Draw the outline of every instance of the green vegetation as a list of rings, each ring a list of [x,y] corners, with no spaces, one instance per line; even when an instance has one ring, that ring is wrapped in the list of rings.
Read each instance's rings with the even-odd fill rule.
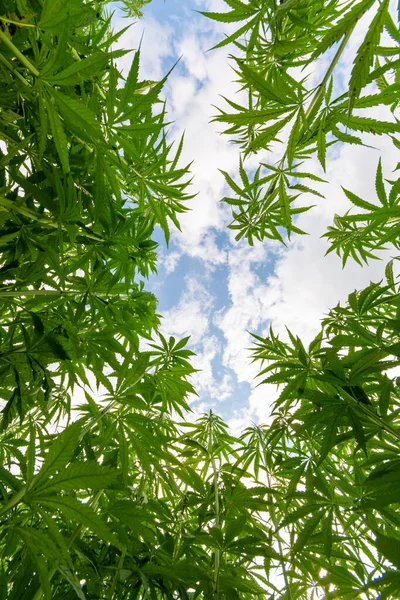
[[[158,224],[168,240],[170,224],[179,227],[178,215],[188,209],[190,175],[179,161],[183,142],[172,148],[165,134],[165,108],[160,96],[164,82],[139,80],[140,51],[133,54],[130,72],[124,80],[115,63],[125,52],[111,48],[122,32],[111,33],[106,2],[77,0],[0,0],[0,397],[3,401],[0,438],[0,597],[12,600],[85,599],[215,600],[337,598],[400,598],[400,387],[391,370],[400,364],[400,295],[391,260],[386,267],[386,282],[372,284],[329,312],[320,333],[307,349],[293,334],[284,343],[271,332],[269,338],[256,337],[253,355],[261,364],[261,380],[280,385],[270,424],[250,428],[235,440],[221,419],[211,412],[194,423],[188,418],[187,393],[193,392],[187,340],[165,339],[159,332],[155,297],[146,291],[145,279],[156,267],[157,244],[150,237]],[[236,197],[225,200],[234,206],[232,227],[249,240],[269,238],[284,241],[286,234],[300,233],[294,217],[304,208],[292,207],[299,194],[312,191],[303,181],[319,179],[299,165],[315,154],[325,169],[327,148],[335,142],[361,144],[357,131],[391,136],[395,147],[400,126],[395,116],[378,121],[367,110],[383,104],[395,112],[399,99],[398,29],[389,12],[389,1],[287,0],[279,5],[273,0],[226,0],[227,13],[207,13],[207,17],[239,25],[239,30],[220,44],[233,41],[237,50],[236,70],[249,102],[243,107],[228,99],[232,112],[217,115],[243,148],[238,182],[224,174]],[[384,245],[399,250],[399,180],[385,180],[380,160],[376,177],[376,204],[344,191],[358,211],[337,218],[327,233],[332,248],[346,260],[369,261]],[[333,70],[350,42],[355,23],[368,11],[370,26],[357,52],[347,91],[334,98]],[[261,164],[252,179],[244,168],[246,155],[268,147],[289,123],[292,128],[278,167]],[[326,52],[331,61],[321,82],[313,90],[293,75],[293,67],[308,66]],[[132,14],[144,3],[127,2],[124,7]],[[381,46],[381,32],[386,31],[394,45]],[[105,399],[98,401],[96,387],[105,389]]]

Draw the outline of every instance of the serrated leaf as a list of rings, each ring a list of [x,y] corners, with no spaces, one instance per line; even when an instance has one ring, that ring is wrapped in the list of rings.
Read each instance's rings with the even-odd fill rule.
[[[215,21],[226,23],[232,23],[244,20],[252,16],[254,12],[254,9],[248,5],[243,5],[245,8],[233,10],[229,12],[224,13],[212,12],[207,12],[201,11],[202,15]]]
[[[278,134],[283,128],[292,118],[292,113],[288,117],[284,118],[270,126],[263,129],[248,145],[246,149],[246,154],[251,152],[255,152],[261,149],[266,149],[270,143],[274,140]]]
[[[384,184],[383,180],[382,169],[381,159],[379,159],[376,175],[375,182],[375,187],[377,195],[380,201],[383,206],[388,206],[388,201]]]
[[[354,130],[373,134],[382,135],[386,133],[396,133],[400,132],[400,123],[397,122],[383,121],[366,117],[360,117],[353,115],[349,118],[345,117],[344,114],[338,112],[336,115],[338,121],[347,127]]]
[[[349,190],[342,188],[344,192],[347,197],[354,205],[358,207],[369,211],[373,211],[377,210],[377,206],[362,199],[358,196]]]
[[[43,464],[40,470],[32,480],[30,489],[40,488],[45,485],[51,475],[58,471],[62,470],[68,463],[72,457],[78,443],[83,427],[83,422],[80,420],[73,423],[56,436],[45,456]]]
[[[359,416],[356,411],[354,411],[352,407],[348,405],[347,412],[351,425],[355,438],[358,444],[362,449],[367,456],[366,440],[364,430],[360,421]]]
[[[100,140],[102,136],[100,125],[97,120],[94,112],[88,107],[81,102],[65,95],[60,92],[53,89],[52,94],[63,117],[65,126],[78,136],[84,136],[84,138],[93,143]]]
[[[138,82],[139,70],[140,53],[140,49],[135,52],[129,72],[125,82],[125,85],[122,92],[119,107],[119,111],[123,113],[128,104],[132,99],[134,93]]]
[[[36,482],[34,496],[36,500],[42,491],[46,494],[61,491],[69,491],[87,489],[106,489],[112,486],[115,482],[119,474],[115,470],[108,467],[101,467],[96,461],[89,461],[85,462],[74,462],[70,464],[64,469],[49,479],[43,480],[40,486]]]
[[[381,386],[381,390],[379,396],[379,409],[380,413],[383,417],[387,416],[390,400],[390,396],[393,386],[392,381],[386,376],[384,382]]]
[[[351,30],[364,13],[368,11],[370,7],[374,4],[375,0],[361,0],[363,1],[350,5],[351,9],[332,27],[329,30],[323,37],[313,54],[313,60],[322,54],[335,43],[339,41],[343,36]]]
[[[51,100],[49,101],[43,97],[42,101],[45,105],[48,118],[53,139],[61,164],[63,170],[66,174],[70,172],[68,143],[62,122]]]
[[[86,528],[103,540],[119,548],[120,544],[116,536],[106,524],[89,505],[79,501],[71,496],[59,496],[55,497],[51,496],[47,497],[44,496],[36,501],[45,507],[60,511],[65,520],[66,524],[79,524]]]
[[[331,510],[328,515],[324,520],[322,527],[322,532],[324,548],[324,551],[327,558],[330,559],[332,551],[333,537],[332,532],[333,514]]]
[[[326,138],[325,123],[325,119],[322,119],[318,129],[317,138],[317,148],[318,158],[322,167],[325,172],[326,170]]]
[[[243,61],[239,59],[238,63],[247,85],[248,85],[256,90],[264,100],[270,100],[275,101],[279,105],[292,104],[292,98],[288,99],[277,87],[273,85],[264,77],[248,65]]]
[[[94,73],[102,69],[110,59],[110,55],[104,54],[99,52],[91,55],[91,56],[75,62],[64,70],[60,71],[55,75],[48,75],[42,78],[43,80],[54,85],[69,86],[78,84],[92,78]]]
[[[361,90],[367,83],[370,70],[374,62],[375,50],[379,43],[380,37],[384,26],[389,4],[389,0],[382,0],[368,30],[366,35],[362,43],[358,49],[351,74],[349,84],[349,114],[352,112],[355,102],[359,95]]]
[[[323,516],[323,512],[319,510],[319,512],[305,522],[300,531],[294,544],[291,552],[295,555],[300,552],[306,545],[309,539],[312,535],[320,522]]]

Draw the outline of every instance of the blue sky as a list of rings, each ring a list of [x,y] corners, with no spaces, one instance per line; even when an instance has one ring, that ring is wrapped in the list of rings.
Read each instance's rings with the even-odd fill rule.
[[[200,397],[191,403],[196,414],[211,408],[219,412],[235,430],[266,419],[277,390],[272,386],[255,386],[257,367],[250,364],[248,347],[252,344],[247,330],[265,334],[270,324],[284,337],[286,324],[307,342],[316,334],[323,314],[351,291],[383,278],[384,260],[363,269],[352,263],[343,271],[340,259],[332,254],[324,258],[327,243],[320,238],[330,224],[335,213],[342,213],[349,207],[340,186],[347,187],[364,198],[373,200],[373,181],[377,162],[380,154],[388,177],[395,163],[387,140],[373,139],[372,144],[377,150],[369,148],[337,147],[330,157],[327,176],[330,183],[321,189],[326,197],[314,210],[301,216],[299,225],[311,235],[294,238],[286,249],[276,244],[266,243],[251,248],[244,242],[237,244],[228,228],[230,210],[219,202],[226,192],[218,167],[236,176],[239,157],[237,147],[218,132],[218,125],[209,121],[216,112],[212,105],[222,105],[221,95],[239,98],[227,56],[232,48],[206,52],[229,31],[228,26],[207,20],[195,10],[227,10],[222,0],[154,0],[144,8],[144,18],[136,23],[121,39],[120,46],[136,48],[143,32],[141,73],[144,78],[160,79],[181,56],[165,87],[169,119],[175,122],[170,128],[170,139],[177,139],[185,131],[183,161],[192,162],[193,188],[197,195],[190,204],[192,210],[181,218],[182,233],[173,230],[169,249],[165,246],[161,234],[157,234],[160,247],[158,276],[152,277],[148,285],[159,299],[159,311],[164,317],[162,331],[179,338],[191,334],[190,346],[198,354],[193,363],[200,371],[193,380]],[[351,51],[338,66],[337,79],[339,83],[349,76],[353,56]],[[259,160],[274,162],[280,157],[281,148],[277,147],[267,154],[250,159],[247,166],[251,171]],[[324,60],[310,74],[310,83],[316,85],[324,75]],[[361,23],[354,37],[354,45],[361,41],[365,25]],[[118,28],[126,25],[126,19],[114,18],[114,26]],[[129,55],[119,64],[122,69],[129,69]],[[314,163],[309,167],[316,173],[322,175],[319,165]]]

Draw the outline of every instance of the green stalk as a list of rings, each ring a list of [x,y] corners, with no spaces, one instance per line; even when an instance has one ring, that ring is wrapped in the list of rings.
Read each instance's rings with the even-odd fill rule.
[[[121,554],[111,586],[107,595],[107,600],[113,600],[116,586],[118,580],[119,574],[122,568],[126,553],[125,549]]]
[[[209,444],[208,451],[212,467],[213,473],[214,499],[215,527],[219,528],[220,524],[220,509],[219,505],[218,482],[218,472],[212,449],[213,445],[212,425],[212,421],[210,421],[209,428]],[[215,548],[214,567],[214,596],[215,600],[218,600],[219,596],[219,576],[221,553],[219,548]],[[210,417],[212,416],[212,412],[210,410]]]
[[[279,552],[280,555],[283,556],[283,548],[281,540],[278,534],[278,529],[279,525],[276,514],[275,510],[274,499],[272,494],[269,495],[271,508],[270,512],[274,529],[277,534],[277,540]],[[266,470],[268,487],[272,489],[272,484],[269,472],[267,466],[266,454],[264,446],[264,442],[261,431],[257,428],[258,437],[263,448],[263,459],[265,470]],[[285,584],[287,600],[292,600],[291,588],[289,579],[284,562],[282,562],[282,573]]]
[[[13,43],[4,33],[0,28],[0,41],[4,43],[8,48],[19,60],[35,77],[39,77],[40,73],[32,64],[20,51]]]
[[[325,91],[325,89],[342,54],[353,32],[355,25],[352,26],[345,35],[325,75],[323,79],[319,85],[317,91],[314,96],[305,114],[306,121],[311,115],[316,105],[317,107]]]
[[[60,296],[64,294],[76,294],[81,292],[75,292],[51,290],[42,289],[40,290],[35,290],[13,291],[0,291],[0,298],[5,297],[13,297],[34,296]]]
[[[30,83],[16,70],[14,68],[10,62],[1,54],[0,55],[0,60],[24,85],[28,87],[31,87]]]
[[[6,18],[7,17],[2,16],[1,18],[2,22],[7,23],[13,24],[18,26],[18,28],[23,27],[36,28],[36,26],[32,24],[26,23],[18,20],[18,21]]]

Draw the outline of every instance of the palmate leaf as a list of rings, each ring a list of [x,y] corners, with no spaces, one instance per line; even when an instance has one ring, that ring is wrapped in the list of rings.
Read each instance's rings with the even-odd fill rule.
[[[64,520],[66,525],[77,524],[87,528],[102,540],[111,544],[116,547],[120,547],[120,543],[114,532],[108,527],[103,519],[99,517],[90,505],[79,501],[71,496],[62,496],[43,496],[35,500],[38,504],[51,512],[58,511]]]
[[[366,85],[370,70],[374,63],[375,51],[379,43],[381,34],[385,23],[389,5],[389,0],[382,0],[371,24],[368,29],[366,36],[359,48],[356,56],[354,60],[354,65],[350,76],[349,87],[350,92],[349,97],[349,114],[352,112],[355,102],[359,95],[361,90]]]
[[[89,15],[95,16],[91,5],[83,4],[78,0],[68,0],[68,2],[61,0],[44,0],[39,22],[39,26],[41,29],[52,30],[63,27],[65,26],[65,22],[72,18],[76,23],[76,20]]]
[[[316,58],[322,54],[336,42],[338,41],[353,28],[362,15],[366,13],[371,7],[374,4],[375,0],[362,0],[354,4],[355,3],[349,3],[350,8],[341,19],[338,20],[337,24],[330,28],[330,29],[322,38],[313,54],[313,58]]]
[[[92,461],[86,462],[73,462],[60,472],[48,479],[42,480],[41,484],[36,482],[34,486],[34,492],[29,494],[29,497],[37,500],[42,494],[47,495],[51,493],[62,491],[73,491],[93,489],[106,489],[112,486],[120,475],[114,469],[99,466],[97,462]]]
[[[31,488],[38,489],[46,485],[51,475],[65,468],[65,467],[71,459],[76,448],[83,428],[83,422],[80,420],[73,423],[55,438],[46,454],[45,459],[41,468],[31,482]]]
[[[362,131],[380,135],[390,132],[395,133],[398,127],[397,122],[381,121],[362,116],[348,116],[354,106],[366,108],[386,103],[393,108],[398,98],[398,90],[392,88],[381,94],[372,94],[363,98],[358,98],[362,89],[371,81],[370,72],[379,48],[379,40],[388,12],[387,0],[377,6],[364,42],[359,49],[351,79],[352,92],[345,93],[332,101],[333,79],[332,74],[348,44],[357,23],[374,5],[374,0],[346,1],[338,11],[336,3],[307,6],[291,1],[273,7],[267,2],[261,6],[257,19],[249,32],[249,39],[238,45],[244,56],[231,57],[238,66],[237,72],[241,86],[249,92],[248,106],[243,106],[226,98],[228,104],[237,111],[231,114],[219,109],[221,113],[214,119],[231,125],[223,133],[233,134],[244,149],[244,155],[263,149],[271,149],[270,144],[276,146],[280,141],[277,136],[284,124],[288,124],[284,112],[278,117],[278,111],[288,110],[293,119],[281,163],[291,165],[294,157],[307,158],[316,150],[321,164],[325,168],[327,147],[336,141],[326,139],[332,130],[338,141],[353,144],[363,144],[362,140],[347,130]],[[288,67],[309,64],[323,54],[335,43],[341,41],[320,84],[313,90],[307,90],[304,80],[296,81],[288,72]],[[253,238],[269,237],[269,228],[256,227],[250,232],[239,231],[238,240],[245,234],[251,244]],[[241,205],[240,220],[248,223],[253,220],[249,206]],[[287,211],[282,210],[273,226],[285,227],[287,222]],[[274,111],[280,121],[267,125],[274,116]],[[284,32],[280,30],[285,14],[286,18]],[[293,53],[298,61],[287,58]],[[274,233],[272,239],[280,239]],[[367,60],[362,60],[363,55],[367,55]],[[236,39],[233,33],[229,39]],[[261,122],[263,112],[266,118]],[[300,230],[291,230],[300,234]],[[304,193],[308,190],[298,190]]]
[[[219,575],[219,596],[237,600],[264,597],[348,596],[390,594],[373,540],[377,530],[397,540],[396,495],[367,487],[372,473],[397,459],[399,390],[391,367],[397,365],[399,321],[395,272],[386,286],[374,284],[330,312],[319,335],[308,349],[290,332],[287,344],[275,336],[257,341],[265,377],[284,385],[268,425],[254,429],[254,438],[237,441],[220,418],[211,413],[195,424],[174,424],[173,415],[186,414],[192,369],[185,341],[161,336],[148,353],[141,351],[159,327],[155,298],[138,282],[155,268],[156,242],[150,238],[157,221],[167,230],[171,220],[175,225],[188,197],[184,170],[178,166],[182,143],[173,155],[163,127],[167,119],[158,102],[163,83],[138,82],[139,53],[133,55],[133,65],[125,82],[117,70],[111,46],[118,35],[109,33],[110,21],[102,5],[72,1],[63,4],[43,2],[43,13],[28,15],[2,48],[12,70],[0,63],[6,82],[0,113],[0,135],[7,147],[0,158],[1,224],[0,398],[15,395],[0,445],[2,464],[13,471],[0,477],[0,514],[8,516],[0,540],[0,595],[15,600],[35,596],[133,598],[213,598]],[[323,40],[356,5],[362,15],[367,3],[312,0],[282,2],[227,0],[228,12],[249,11],[234,34],[237,74],[250,99],[246,108],[228,101],[234,115],[220,114],[233,134],[246,143],[269,126],[290,115],[299,128],[290,136],[289,158],[310,157],[318,145],[323,164],[332,136],[346,143],[359,143],[347,124],[348,97],[333,98],[332,63],[314,91],[288,73],[300,72]],[[225,178],[237,207],[233,226],[251,242],[268,237],[285,241],[284,221],[297,233],[296,216],[307,209],[291,203],[298,192],[320,193],[303,183],[315,179],[309,169],[294,165],[289,169],[286,155],[280,163],[254,170],[241,162],[238,177]],[[375,201],[354,196],[355,219],[342,221],[349,227],[365,226],[366,235],[391,236],[399,185],[385,182],[381,171],[377,175],[378,207],[388,211],[370,219]],[[370,106],[394,106],[397,90],[389,80],[379,93],[356,100],[368,119]],[[390,48],[377,46],[384,56],[367,78],[390,78],[396,61]],[[59,435],[59,424],[76,417],[76,411],[85,414],[80,432],[68,428]],[[333,442],[323,462],[317,463],[327,441],[332,414],[336,423]],[[8,535],[13,526],[30,529],[30,548],[22,536]],[[97,384],[105,385],[107,399],[89,390]],[[350,20],[334,56],[350,36]],[[79,384],[84,386],[80,408],[75,402]],[[57,116],[55,124],[47,114],[46,101]],[[23,14],[25,2],[18,0],[16,14]],[[381,589],[367,587],[375,575]],[[331,346],[337,359],[325,360]],[[258,569],[265,558],[266,578]],[[100,52],[109,58],[106,63],[96,59]],[[358,449],[365,442],[369,459]]]
[[[367,212],[359,214],[349,213],[342,217],[335,217],[335,227],[329,227],[328,231],[324,236],[331,240],[331,246],[327,252],[335,250],[340,254],[342,253],[344,264],[350,255],[359,262],[368,262],[369,258],[377,258],[373,251],[384,248],[387,242],[397,243],[399,229],[398,220],[398,208],[399,196],[397,182],[392,182],[391,191],[387,194],[383,178],[381,161],[379,161],[376,174],[375,183],[376,191],[380,205],[365,201],[350,191],[343,189],[346,195],[353,205]]]
[[[245,156],[252,152],[256,152],[262,148],[267,149],[269,144],[276,138],[278,134],[289,121],[293,118],[293,114],[291,114],[270,126],[261,130],[261,132],[255,136],[246,149]]]
[[[83,136],[88,141],[93,143],[100,140],[102,136],[100,125],[91,109],[82,103],[59,92],[53,89],[51,93],[65,122],[65,126],[69,128],[74,133],[79,136]]]
[[[257,8],[252,7],[251,4],[238,3],[232,11],[224,13],[210,12],[201,12],[202,15],[211,19],[214,20],[225,23],[231,23],[241,21],[252,17],[257,10]]]
[[[284,94],[289,91],[284,88],[280,90],[267,79],[260,74],[254,69],[241,60],[238,63],[240,72],[243,76],[244,80],[246,86],[250,86],[258,92],[263,100],[275,101],[280,109],[280,105],[288,105],[293,104],[296,98],[291,95]]]

